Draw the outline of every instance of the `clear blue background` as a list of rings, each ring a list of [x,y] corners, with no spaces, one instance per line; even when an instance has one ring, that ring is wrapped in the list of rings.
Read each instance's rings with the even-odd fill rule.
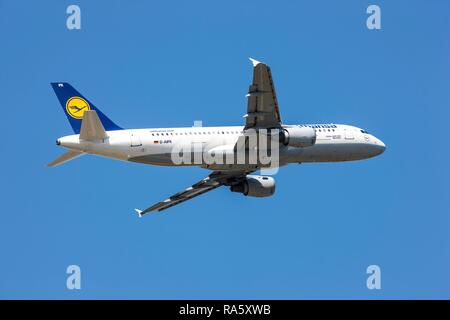
[[[450,298],[449,159],[448,129],[450,98],[450,1],[438,1],[186,1],[0,1],[0,81],[1,135],[0,298],[390,298]],[[72,132],[49,83],[53,81],[68,81],[124,128],[191,126],[194,120],[203,120],[204,125],[239,125],[246,110],[246,93],[251,80],[250,56],[271,64],[283,118],[286,123],[345,123],[361,126],[385,141],[388,150],[378,158],[352,163],[290,165],[279,172],[275,197],[264,199],[247,198],[223,188],[161,213],[138,219],[132,208],[150,205],[200,180],[208,172],[197,168],[165,168],[140,165],[87,156],[53,169],[45,165],[63,152],[53,141]],[[373,2],[382,7],[382,31],[371,31],[366,28],[366,7]],[[74,2],[82,9],[82,30],[70,32],[66,27],[66,7]],[[82,269],[82,291],[66,290],[66,266],[77,263]],[[375,263],[382,269],[382,290],[366,289],[366,268]]]

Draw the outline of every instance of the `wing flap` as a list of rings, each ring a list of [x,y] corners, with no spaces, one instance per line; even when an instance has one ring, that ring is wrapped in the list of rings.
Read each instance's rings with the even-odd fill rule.
[[[215,171],[207,177],[189,187],[182,191],[177,193],[166,199],[151,206],[144,210],[134,209],[140,217],[150,212],[157,211],[162,211],[188,200],[225,185],[230,185],[244,178],[250,171],[246,172],[242,171]]]
[[[179,195],[175,198],[171,197],[170,198],[158,203],[151,207],[149,211],[144,210],[141,214],[144,214],[151,211],[162,211],[172,207],[176,205],[201,195],[218,187],[222,185],[219,184],[218,185],[205,187],[195,190],[195,192],[189,192],[187,189],[186,192],[181,195]]]
[[[269,66],[254,59],[250,58],[253,64],[254,69],[253,72],[253,81],[249,88],[249,91],[247,95],[248,101],[247,113],[244,117],[246,118],[246,124],[245,129],[254,128],[272,128],[281,126],[281,120],[276,93],[270,68]]]
[[[190,187],[189,187],[184,190],[173,195],[167,199],[157,203],[146,209],[138,212],[140,216],[153,211],[162,211],[180,203],[198,196],[202,194],[212,190],[222,185],[223,184],[213,181],[208,177]]]

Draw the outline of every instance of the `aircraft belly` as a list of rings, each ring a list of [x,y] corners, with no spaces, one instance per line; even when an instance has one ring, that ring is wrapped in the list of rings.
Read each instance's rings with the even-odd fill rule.
[[[331,162],[350,161],[368,158],[366,145],[362,143],[341,143],[335,142],[331,143],[321,142],[323,143],[318,143],[313,146],[304,148],[287,148],[286,152],[279,154],[282,160],[290,163],[295,162]]]
[[[314,146],[304,148],[284,147],[280,149],[279,164],[306,162],[331,162],[350,161],[368,158],[367,147],[364,143],[352,142],[354,143],[327,142],[323,141],[315,144]],[[248,164],[238,165],[240,164],[230,164],[226,162],[223,164],[215,164],[207,165],[201,162],[195,161],[193,155],[190,161],[181,163],[173,161],[172,154],[169,150],[163,149],[156,153],[139,155],[137,152],[129,156],[128,161],[152,165],[169,166],[201,166],[205,168],[216,170],[233,170],[239,167],[248,167]]]
[[[195,164],[183,163],[179,164],[175,164],[173,160],[172,159],[172,155],[170,152],[168,153],[149,154],[137,156],[133,156],[128,159],[129,161],[138,163],[154,165],[165,166],[192,166]]]

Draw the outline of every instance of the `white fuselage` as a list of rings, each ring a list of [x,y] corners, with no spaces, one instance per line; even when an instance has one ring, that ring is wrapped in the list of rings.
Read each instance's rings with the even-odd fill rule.
[[[107,131],[108,138],[97,141],[88,141],[80,140],[79,135],[72,135],[63,137],[57,140],[57,144],[71,149],[115,159],[154,165],[169,166],[176,166],[180,165],[173,162],[171,155],[173,151],[174,145],[189,146],[193,144],[200,144],[203,151],[218,148],[232,148],[243,134],[244,126],[226,126],[222,127],[201,127],[138,129]],[[291,163],[314,162],[333,162],[357,160],[371,158],[384,152],[385,146],[381,140],[359,128],[347,125],[308,125],[316,130],[316,142],[313,146],[301,148],[286,146],[281,146],[279,150],[280,165],[285,165]],[[193,163],[184,165],[200,166],[216,170],[215,166],[208,166],[204,164]],[[236,168],[233,164],[218,168],[231,170]]]

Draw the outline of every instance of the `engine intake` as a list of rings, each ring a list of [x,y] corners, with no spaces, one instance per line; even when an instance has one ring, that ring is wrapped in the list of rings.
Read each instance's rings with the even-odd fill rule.
[[[280,143],[281,143],[287,146],[297,147],[302,148],[312,146],[316,143],[316,131],[312,128],[304,126],[305,127],[294,127],[284,128],[280,133]]]
[[[260,197],[268,197],[273,195],[275,191],[275,181],[272,177],[264,176],[248,175],[245,180],[237,184],[230,187],[231,192],[238,192],[244,194],[245,196]]]

